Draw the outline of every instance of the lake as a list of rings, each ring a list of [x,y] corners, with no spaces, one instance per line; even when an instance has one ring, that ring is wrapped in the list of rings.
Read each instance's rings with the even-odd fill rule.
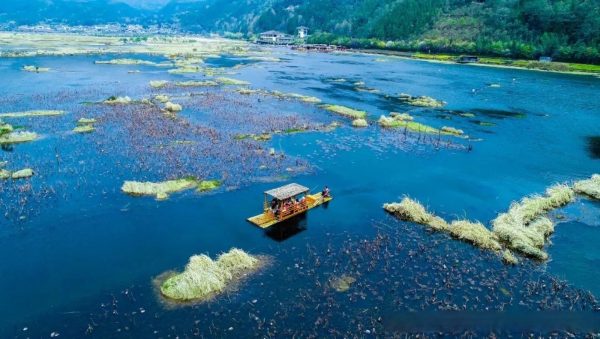
[[[401,332],[424,332],[411,317],[429,318],[445,326],[449,322],[440,310],[460,311],[475,322],[478,312],[497,312],[508,319],[499,333],[552,331],[551,327],[524,329],[510,323],[530,310],[570,311],[583,320],[598,306],[600,271],[600,203],[582,198],[553,214],[557,227],[546,248],[550,258],[545,264],[523,258],[517,267],[505,266],[497,256],[415,224],[399,221],[383,211],[382,205],[410,195],[444,218],[463,217],[490,225],[490,221],[521,197],[541,193],[553,183],[580,180],[600,172],[600,160],[592,141],[600,136],[600,79],[594,77],[426,62],[361,54],[309,54],[274,48],[268,52],[279,62],[226,55],[204,61],[227,77],[250,82],[249,87],[317,97],[325,103],[343,105],[368,112],[369,128],[353,129],[348,119],[307,103],[258,94],[242,95],[232,86],[155,89],[148,85],[151,80],[187,81],[211,79],[202,73],[170,74],[166,68],[143,65],[98,65],[93,61],[114,59],[114,55],[0,59],[0,71],[4,80],[1,113],[39,109],[59,109],[69,112],[59,117],[3,118],[5,122],[42,134],[41,140],[5,148],[0,156],[12,168],[32,167],[36,175],[27,181],[0,181],[4,218],[0,219],[1,276],[0,331],[3,337],[83,337],[86,333],[100,337],[279,336],[373,336]],[[206,253],[214,256],[233,247],[270,257],[269,264],[231,291],[206,303],[172,308],[159,298],[153,279],[167,270],[182,270],[191,255]],[[332,202],[269,232],[252,226],[245,219],[261,212],[264,191],[294,181],[319,192],[327,184],[335,198]],[[220,189],[203,195],[193,192],[173,193],[167,201],[125,195],[120,191],[124,180],[164,180],[191,174],[224,181]],[[380,128],[376,119],[391,112],[409,112],[417,121],[435,127],[450,126],[463,130],[469,138],[420,134]],[[150,97],[164,92],[184,108],[175,119],[165,117],[152,108],[112,107],[96,103],[111,96]],[[393,98],[400,93],[429,96],[448,103],[443,109],[417,108]],[[270,141],[235,140],[234,135],[287,129],[307,125],[307,132],[274,134]],[[80,135],[71,132],[80,116],[98,118],[97,132]],[[346,273],[357,279],[346,293],[332,290],[327,282]],[[22,66],[32,64],[51,68],[50,73],[21,72]],[[131,58],[164,63],[162,56],[126,55]],[[343,126],[333,129],[323,128],[336,120]],[[463,333],[451,326],[442,332]],[[272,147],[277,156],[265,154]]]

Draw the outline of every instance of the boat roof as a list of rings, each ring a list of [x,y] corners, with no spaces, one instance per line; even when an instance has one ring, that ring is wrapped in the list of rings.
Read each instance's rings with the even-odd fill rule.
[[[292,183],[287,185],[264,192],[265,194],[273,197],[279,200],[284,200],[309,191],[308,188],[301,185],[294,183]]]

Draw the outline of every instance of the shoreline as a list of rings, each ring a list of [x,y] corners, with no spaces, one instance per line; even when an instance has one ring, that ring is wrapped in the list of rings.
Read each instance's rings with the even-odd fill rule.
[[[348,49],[347,52],[367,55],[380,56],[384,56],[434,63],[456,65],[475,66],[508,69],[524,70],[529,71],[545,72],[563,74],[579,75],[592,76],[600,78],[600,72],[569,71],[552,70],[537,68],[531,68],[512,65],[502,65],[498,64],[477,62],[478,63],[466,63],[462,64],[454,61],[449,61],[436,59],[435,57],[443,54],[431,54],[431,58],[424,57],[428,54],[419,54],[420,57],[414,57],[419,52],[412,52],[392,51],[372,49]],[[523,60],[529,62],[534,60]]]

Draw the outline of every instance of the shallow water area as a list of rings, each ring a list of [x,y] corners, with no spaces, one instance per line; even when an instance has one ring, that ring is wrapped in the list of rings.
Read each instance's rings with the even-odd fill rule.
[[[280,62],[226,56],[204,60],[209,67],[228,69],[228,77],[250,82],[249,88],[316,96],[326,103],[367,111],[368,129],[351,128],[351,120],[308,103],[261,94],[241,95],[233,85],[210,88],[151,88],[150,80],[184,81],[213,79],[204,73],[170,74],[167,68],[138,65],[96,65],[93,61],[115,59],[115,55],[0,59],[0,70],[6,82],[0,113],[42,109],[67,111],[64,116],[1,120],[45,136],[40,140],[11,147],[0,152],[9,169],[33,168],[36,174],[27,181],[0,181],[0,199],[5,217],[0,220],[1,287],[6,291],[0,299],[0,333],[4,337],[44,337],[55,331],[64,337],[159,336],[322,335],[360,336],[424,331],[402,327],[398,315],[447,310],[504,312],[508,316],[531,310],[589,311],[597,307],[599,273],[600,205],[583,198],[552,216],[558,223],[547,249],[551,259],[544,264],[524,259],[519,267],[506,266],[494,255],[388,216],[381,206],[409,194],[446,219],[464,217],[487,224],[515,200],[540,192],[554,183],[586,178],[600,171],[600,160],[590,152],[589,136],[598,135],[600,112],[595,97],[600,91],[600,79],[593,77],[432,63],[392,58],[383,64],[370,55],[298,53],[276,47],[267,51]],[[207,303],[172,309],[165,308],[151,283],[153,278],[168,270],[181,270],[191,255],[206,253],[214,256],[233,247],[274,257],[271,265],[230,292]],[[263,191],[288,182],[297,182],[317,191],[328,184],[335,200],[267,233],[248,224],[245,219],[261,212]],[[126,196],[119,190],[125,180],[165,180],[190,176],[223,181],[223,187],[206,195],[190,191],[171,195],[168,201]],[[410,113],[418,122],[438,128],[449,126],[464,130],[469,139],[379,128],[376,120],[392,112]],[[172,118],[164,114],[161,103],[114,106],[98,104],[110,96],[128,96],[135,100],[153,98],[162,93],[184,108]],[[394,99],[399,93],[429,96],[448,103],[443,109],[421,109]],[[98,119],[93,133],[78,136],[70,132],[81,117]],[[345,275],[355,280],[344,293],[336,291],[330,283]],[[235,140],[239,134],[272,133],[270,141]],[[40,74],[20,71],[28,63],[52,69]],[[166,63],[166,58],[143,55],[117,56]],[[281,134],[283,130],[307,126],[307,132]],[[380,92],[356,91],[356,81]],[[332,130],[324,128],[336,120],[343,126]],[[500,333],[521,332],[507,326]],[[472,124],[473,120],[494,123],[490,125]]]

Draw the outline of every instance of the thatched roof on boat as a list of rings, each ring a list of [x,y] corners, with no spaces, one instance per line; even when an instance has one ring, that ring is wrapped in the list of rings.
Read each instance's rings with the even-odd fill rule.
[[[292,183],[287,185],[267,191],[264,193],[279,200],[284,200],[309,191],[308,188],[301,185],[294,183]]]

